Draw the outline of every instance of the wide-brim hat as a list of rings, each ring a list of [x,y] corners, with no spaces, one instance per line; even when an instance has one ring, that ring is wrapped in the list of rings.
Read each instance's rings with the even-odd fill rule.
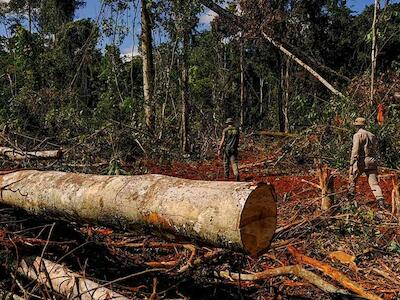
[[[227,118],[225,122],[225,124],[233,124],[234,122],[232,118]]]
[[[353,124],[355,126],[365,126],[366,124],[366,119],[361,117],[358,117]]]

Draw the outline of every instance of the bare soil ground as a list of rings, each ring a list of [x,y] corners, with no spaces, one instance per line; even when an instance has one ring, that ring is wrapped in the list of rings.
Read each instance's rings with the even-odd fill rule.
[[[292,246],[301,253],[329,265],[344,274],[363,289],[384,299],[400,299],[400,244],[398,220],[387,210],[383,210],[377,206],[365,178],[361,178],[355,202],[346,198],[347,179],[345,173],[335,172],[336,201],[332,209],[326,212],[320,210],[320,191],[303,180],[316,182],[315,173],[308,168],[294,164],[284,159],[280,151],[265,153],[265,145],[251,144],[241,152],[241,173],[243,181],[261,181],[273,184],[278,196],[278,229],[270,250],[263,256],[255,258],[221,249],[210,248],[203,245],[196,245],[192,248],[182,246],[192,242],[177,239],[159,232],[129,233],[101,227],[63,222],[50,223],[9,207],[0,207],[0,261],[1,265],[0,288],[21,295],[31,293],[33,298],[63,297],[15,275],[15,267],[20,258],[44,255],[48,259],[66,264],[69,268],[103,283],[116,281],[109,287],[133,299],[344,299],[345,296],[325,292],[297,276],[289,275],[273,277],[260,280],[248,281],[220,278],[216,273],[225,270],[235,273],[252,274],[284,266],[300,264],[288,249]],[[127,170],[133,173],[156,173],[192,179],[213,180],[223,180],[222,162],[217,158],[201,161],[156,161],[152,159],[142,159],[140,170]],[[303,264],[304,267],[338,288],[344,288],[343,283],[312,267]],[[380,182],[386,198],[390,200],[392,186],[390,173],[382,176]],[[348,290],[350,299],[356,299],[356,292]],[[117,280],[126,276],[130,278]]]

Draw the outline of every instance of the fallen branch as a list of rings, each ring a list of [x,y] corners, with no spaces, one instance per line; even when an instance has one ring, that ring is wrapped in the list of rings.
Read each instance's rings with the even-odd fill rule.
[[[300,253],[293,247],[289,245],[288,249],[290,253],[294,256],[299,263],[303,263],[313,267],[321,271],[326,275],[340,283],[344,287],[362,297],[372,300],[382,300],[379,296],[365,290],[362,286],[355,282],[350,279],[344,274],[327,264],[314,259]]]
[[[264,131],[260,131],[259,130],[258,135],[262,135],[272,137],[291,137],[289,138],[297,137],[300,135],[298,134],[290,133],[280,132]]]
[[[385,272],[375,268],[373,268],[372,271],[377,274],[381,276],[390,281],[398,286],[400,286],[400,281],[396,279],[389,274]]]
[[[32,160],[39,160],[58,159],[62,158],[63,152],[60,148],[60,150],[37,151],[33,151],[27,152],[19,151],[15,149],[6,147],[0,147],[0,155],[4,156],[12,160],[18,161],[31,159]]]
[[[112,290],[101,286],[95,282],[85,278],[63,266],[52,262],[48,260],[37,257],[30,268],[23,259],[17,271],[20,274],[26,277],[50,288],[54,289],[54,291],[62,295],[66,296],[67,299],[72,299],[76,298],[84,300],[103,300],[110,299],[127,300],[128,298],[112,291]]]
[[[331,284],[327,282],[317,275],[312,272],[307,270],[303,268],[299,265],[294,265],[290,266],[287,266],[270,269],[260,272],[252,274],[245,274],[233,273],[226,271],[215,272],[215,275],[221,278],[232,280],[248,281],[252,281],[263,280],[267,278],[285,275],[293,275],[303,279],[309,282],[324,291],[324,292],[338,294],[345,294],[350,295],[347,291],[337,288]]]

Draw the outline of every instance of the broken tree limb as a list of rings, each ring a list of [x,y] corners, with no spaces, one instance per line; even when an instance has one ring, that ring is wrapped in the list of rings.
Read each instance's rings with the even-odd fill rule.
[[[377,274],[387,279],[398,286],[400,286],[400,280],[398,280],[392,275],[385,272],[376,268],[373,268],[372,271]]]
[[[326,275],[333,279],[339,283],[344,287],[349,290],[364,298],[372,300],[379,300],[383,299],[371,292],[366,291],[362,286],[348,278],[346,275],[327,264],[319,261],[300,253],[294,247],[290,246],[288,248],[289,251],[295,258],[299,263],[303,263],[315,268],[321,271]]]
[[[326,87],[335,95],[340,97],[345,98],[345,97],[341,92],[336,89],[326,80],[318,73],[313,69],[288,50],[280,43],[279,42],[275,40],[263,31],[261,33],[264,38],[266,39],[277,48],[291,59],[295,61],[295,62],[306,70],[319,81]]]
[[[299,265],[294,265],[290,266],[285,266],[266,270],[261,272],[250,274],[245,274],[233,273],[226,271],[222,271],[214,273],[219,277],[232,280],[248,281],[252,281],[263,280],[267,278],[278,276],[287,275],[293,275],[303,279],[307,281],[316,286],[322,290],[329,293],[340,294],[345,294],[350,295],[347,291],[337,288],[324,280],[319,276],[310,271],[303,268]]]
[[[246,252],[252,255],[262,254],[269,246],[276,228],[276,196],[272,186],[267,184],[256,185],[242,182],[212,182],[182,179],[160,175],[122,176],[109,176],[56,172],[44,172],[32,170],[24,170],[0,175],[1,198],[0,202],[22,208],[33,213],[51,217],[61,217],[72,220],[96,223],[133,228],[140,226],[155,227],[187,238],[201,241],[213,245]]]
[[[291,59],[293,60],[307,71],[319,81],[326,87],[334,94],[341,97],[346,98],[341,92],[336,89],[318,73],[312,68],[301,60],[291,52],[285,48],[282,44],[274,39],[263,31],[261,29],[261,35],[268,41]],[[243,23],[240,17],[235,15],[227,10],[216,4],[211,0],[200,0],[201,5],[202,4],[219,15],[224,17],[240,28],[244,28]]]
[[[63,266],[37,256],[31,267],[23,260],[21,261],[20,266],[17,270],[18,273],[26,277],[50,288],[69,299],[96,300],[116,299],[119,300],[128,300],[128,298],[109,289],[102,286],[91,280],[87,279]]]
[[[259,135],[262,135],[272,137],[297,137],[300,135],[298,134],[282,132],[264,131],[260,131],[256,133]]]
[[[31,159],[34,160],[39,160],[58,159],[62,158],[63,153],[61,149],[59,150],[36,151],[32,151],[28,152],[20,151],[12,148],[4,147],[0,147],[0,155],[16,161],[23,160]]]

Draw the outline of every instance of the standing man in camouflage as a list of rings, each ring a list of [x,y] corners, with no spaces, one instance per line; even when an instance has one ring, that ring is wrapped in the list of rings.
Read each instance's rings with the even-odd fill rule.
[[[238,128],[234,126],[234,122],[232,118],[228,118],[226,121],[227,127],[223,130],[222,137],[218,150],[218,156],[221,157],[221,151],[223,151],[224,169],[224,178],[227,179],[229,178],[230,168],[230,164],[232,167],[233,173],[236,179],[236,181],[240,181],[239,171],[238,164],[238,149],[240,134],[240,132]]]
[[[349,196],[354,199],[355,193],[355,187],[358,179],[364,172],[367,176],[370,187],[378,203],[381,207],[385,207],[386,204],[380,187],[378,183],[377,152],[377,139],[375,135],[365,129],[366,121],[364,118],[357,118],[353,124],[358,130],[353,137],[353,144],[350,163],[350,177]]]

